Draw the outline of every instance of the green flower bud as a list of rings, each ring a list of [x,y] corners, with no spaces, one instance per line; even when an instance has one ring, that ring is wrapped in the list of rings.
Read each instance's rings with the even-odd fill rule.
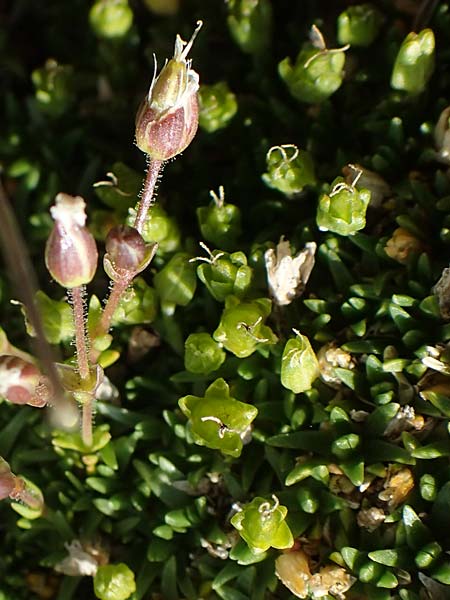
[[[258,54],[267,47],[270,42],[272,22],[272,7],[269,0],[228,0],[228,7],[229,14],[227,21],[230,32],[234,40],[243,52],[251,54]]]
[[[314,25],[311,32],[312,43],[305,45],[298,55],[295,64],[291,64],[290,58],[286,58],[278,64],[278,70],[281,77],[285,82],[293,96],[301,102],[310,103],[318,103],[322,102],[332,95],[341,86],[344,74],[345,52],[348,46],[338,49],[327,50],[322,34]]]
[[[136,587],[134,574],[125,563],[100,565],[94,577],[94,590],[96,597],[102,600],[126,600],[136,591]]]
[[[201,85],[199,92],[199,103],[200,107],[199,120],[200,127],[210,133],[212,133],[227,126],[229,122],[237,112],[238,107],[235,94],[229,90],[227,82],[218,82],[217,84],[211,85]]]
[[[367,3],[359,5],[351,6],[339,15],[337,23],[337,39],[340,44],[349,44],[353,46],[367,47],[370,46],[377,36],[383,19],[381,13],[372,5]]]
[[[89,18],[90,24],[93,30],[98,37],[110,39],[115,39],[124,37],[128,32],[132,25],[133,19],[133,13],[128,3],[128,0],[96,0],[89,12]]]
[[[52,389],[50,381],[39,370],[34,364],[16,356],[8,355],[4,355],[0,357],[0,395],[10,402],[19,405],[27,404],[39,408],[43,407],[50,401],[52,394]]]
[[[433,31],[430,29],[425,29],[418,33],[412,32],[407,35],[401,46],[397,55],[393,69],[391,80],[391,86],[395,89],[402,90],[411,94],[418,94],[424,91],[425,87],[433,72],[434,68],[435,40]]]
[[[218,379],[207,388],[204,398],[190,395],[184,397],[179,400],[179,405],[182,411],[189,420],[195,443],[214,449],[219,449],[222,453],[235,457],[240,456],[243,445],[243,441],[248,435],[251,424],[258,412],[254,406],[241,402],[230,396],[229,385],[222,379]]]
[[[213,204],[207,207],[199,207],[196,212],[202,236],[208,241],[225,250],[230,250],[236,245],[236,240],[241,233],[241,217],[240,210],[237,206],[230,204],[224,202],[224,191],[222,186],[219,187],[219,196],[212,191],[210,193],[213,200]]]
[[[228,350],[240,358],[244,358],[250,355],[259,347],[276,343],[277,337],[268,326],[264,325],[264,321],[269,315],[271,311],[271,301],[266,298],[257,299],[250,302],[240,302],[239,299],[233,296],[228,296],[226,300],[225,308],[222,315],[220,323],[213,335],[214,339],[222,344]]]
[[[193,373],[207,374],[218,369],[224,361],[226,356],[218,343],[214,341],[210,334],[206,333],[195,333],[188,336],[185,343],[185,352],[184,359],[185,369]]]
[[[157,254],[163,254],[176,251],[180,245],[180,232],[177,222],[172,218],[168,216],[166,212],[159,204],[155,204],[151,209],[145,222],[143,227],[142,236],[145,241],[149,243],[153,242],[158,245]],[[136,211],[132,208],[127,219],[127,224],[131,225],[135,222]]]
[[[53,278],[62,286],[68,288],[73,288],[90,282],[94,276],[97,266],[98,254],[94,238],[85,226],[86,217],[84,200],[80,196],[74,197],[61,193],[56,196],[55,205],[49,210],[55,222],[54,227],[47,241],[45,253],[45,260],[47,268]]]
[[[305,151],[300,151],[295,145],[289,144],[279,146],[275,146],[270,149],[266,155],[267,173],[262,175],[262,179],[267,186],[277,190],[288,196],[300,193],[306,185],[314,185],[316,181],[313,162],[311,156]]]
[[[319,199],[316,220],[319,229],[323,231],[331,231],[345,236],[352,235],[365,227],[366,221],[366,211],[370,201],[371,195],[370,191],[366,189],[358,190],[355,186],[360,176],[357,176],[351,185],[345,183],[343,178],[339,177],[334,180],[332,184],[332,191],[328,194],[322,194]]]
[[[231,518],[231,523],[238,531],[240,535],[246,542],[252,550],[258,553],[263,553],[271,547],[279,549],[289,548],[293,545],[294,541],[292,534],[285,520],[287,513],[287,507],[280,505],[277,497],[273,496],[273,504],[260,497],[255,498],[240,511]]]
[[[177,35],[173,58],[167,62],[157,77],[153,79],[150,88],[139,109],[136,118],[136,143],[138,148],[155,160],[165,161],[176,156],[188,147],[194,137],[198,126],[198,103],[197,92],[199,88],[199,76],[191,67],[187,57],[189,51],[198,32],[202,25],[200,20],[190,41],[186,43]]]
[[[53,59],[48,59],[42,68],[34,70],[32,74],[32,80],[36,90],[35,95],[37,102],[42,110],[52,116],[58,117],[66,112],[70,107],[74,99],[73,84],[73,68],[68,65],[60,65]]]
[[[162,303],[173,308],[177,305],[186,306],[192,299],[194,295],[197,281],[194,267],[189,261],[189,256],[185,253],[177,253],[163,268],[154,278],[154,284]]]
[[[16,478],[11,471],[8,463],[0,456],[0,500],[8,498],[15,488],[15,484]]]
[[[132,275],[133,276],[143,271],[150,263],[157,249],[157,244],[146,244],[143,238],[136,229],[127,225],[120,225],[111,229],[105,241],[106,251],[104,258],[104,270],[113,281],[119,281],[124,277]]]
[[[281,366],[281,382],[283,386],[296,394],[304,392],[310,389],[313,383],[318,377],[320,373],[318,360],[307,337],[294,330],[297,336],[296,338],[289,339],[286,344],[283,352]]]
[[[206,262],[197,267],[197,274],[199,278],[207,287],[212,296],[219,301],[225,301],[226,297],[232,294],[241,298],[247,292],[251,284],[253,272],[251,268],[247,266],[247,260],[244,252],[237,252],[230,254],[216,250],[211,253],[205,244],[201,244],[209,254],[209,258],[198,258],[193,260],[203,260]]]

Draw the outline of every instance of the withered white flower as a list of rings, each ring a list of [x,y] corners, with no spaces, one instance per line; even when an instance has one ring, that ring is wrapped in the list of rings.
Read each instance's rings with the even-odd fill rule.
[[[349,574],[346,570],[336,565],[324,565],[317,573],[312,574],[310,568],[309,559],[306,553],[302,550],[298,550],[291,552],[283,553],[275,560],[276,575],[291,592],[294,595],[299,598],[305,599],[309,597],[316,598],[320,598],[331,595],[339,600],[344,600],[346,591],[352,586],[356,579]]]
[[[98,569],[98,563],[93,556],[84,550],[79,540],[73,540],[72,542],[64,545],[68,552],[68,556],[54,566],[54,570],[65,575],[72,576],[94,576]]]
[[[450,105],[442,111],[440,115],[434,131],[434,138],[437,151],[437,156],[440,161],[447,164],[450,164],[450,130],[449,126],[450,116]]]
[[[321,347],[317,355],[320,371],[320,378],[326,383],[334,387],[340,387],[341,381],[335,373],[335,368],[344,368],[350,370],[355,368],[355,363],[351,355],[347,352],[336,346],[335,342],[331,342]]]
[[[316,244],[313,242],[308,242],[303,250],[295,256],[292,257],[289,241],[282,236],[275,250],[271,248],[265,252],[265,262],[270,292],[276,304],[280,306],[285,306],[290,304],[294,299],[302,294],[314,266],[315,260]]]
[[[442,273],[441,277],[437,282],[432,289],[432,291],[437,297],[439,305],[440,312],[443,319],[450,319],[450,268],[445,268]]]

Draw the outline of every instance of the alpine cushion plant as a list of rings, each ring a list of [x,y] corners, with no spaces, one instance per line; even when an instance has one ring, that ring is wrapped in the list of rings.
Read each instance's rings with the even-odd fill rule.
[[[0,126],[0,226],[8,268],[0,267],[0,519],[2,523],[1,600],[100,598],[108,599],[267,600],[298,598],[414,600],[447,598],[450,582],[449,305],[450,188],[448,166],[450,3],[344,3],[330,11],[330,3],[251,0],[164,2],[157,0],[47,1],[44,6],[24,0],[14,8],[0,8],[0,62],[3,86]],[[26,252],[42,289],[31,294]],[[193,46],[192,27],[201,18],[205,26]],[[7,195],[20,228],[9,218]],[[152,54],[170,58],[158,68]]]

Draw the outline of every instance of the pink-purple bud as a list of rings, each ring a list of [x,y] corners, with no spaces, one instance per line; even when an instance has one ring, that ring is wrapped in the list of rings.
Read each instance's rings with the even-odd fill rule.
[[[52,390],[50,382],[39,370],[35,365],[16,356],[8,355],[4,355],[0,357],[0,396],[2,396],[12,403],[20,405],[26,404],[40,408],[45,406],[52,396]]]
[[[12,473],[10,469],[9,465],[4,459],[0,457],[0,500],[7,498],[13,491],[15,487],[15,483],[16,477]]]
[[[94,238],[85,225],[86,219],[85,208],[86,204],[80,196],[73,197],[63,193],[56,195],[55,204],[50,210],[55,223],[54,227],[47,241],[45,256],[46,266],[53,278],[63,287],[72,288],[89,283],[94,276],[97,266],[98,254]]]
[[[111,229],[106,239],[106,253],[104,257],[104,268],[109,277],[114,281],[119,281],[129,277],[133,277],[145,269],[151,261],[157,249],[157,244],[146,244],[140,233],[133,227],[125,225],[120,225]]]
[[[129,270],[134,270],[139,267],[146,255],[146,244],[143,238],[135,228],[125,225],[118,225],[110,230],[105,241],[106,251],[115,268]]]
[[[144,99],[138,111],[136,119],[136,145],[154,160],[166,161],[182,152],[191,142],[197,130],[198,124],[198,102],[199,76],[191,67],[191,61],[187,59],[188,53],[198,32],[202,25],[200,20],[190,41],[186,43],[177,35],[173,58],[167,62],[158,76],[153,78],[148,94]]]

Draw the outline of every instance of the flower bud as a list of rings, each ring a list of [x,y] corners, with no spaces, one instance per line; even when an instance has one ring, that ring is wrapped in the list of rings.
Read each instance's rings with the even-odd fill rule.
[[[84,200],[79,196],[73,197],[63,193],[56,195],[55,204],[50,210],[55,223],[54,227],[47,241],[45,255],[46,266],[52,277],[62,286],[68,288],[73,288],[90,282],[94,276],[97,265],[98,254],[94,238],[85,226],[86,217]]]
[[[231,35],[242,51],[251,54],[260,54],[270,43],[272,23],[272,8],[270,0],[228,0],[228,8],[229,14],[227,21]]]
[[[281,382],[284,387],[292,391],[296,394],[309,390],[314,382],[320,374],[318,361],[316,356],[307,337],[294,330],[298,337],[287,340],[282,356],[281,367]]]
[[[110,230],[105,241],[106,250],[111,260],[117,268],[121,269],[130,270],[136,269],[140,264],[144,258],[146,253],[146,244],[139,232],[135,228],[125,225],[118,225]]]
[[[348,46],[337,49],[327,49],[322,35],[314,25],[311,34],[311,43],[305,45],[298,55],[294,66],[288,57],[279,63],[278,70],[281,77],[285,82],[293,96],[301,102],[310,103],[319,103],[324,101],[336,91],[342,83],[344,74],[345,55],[344,53]]]
[[[375,7],[370,4],[362,4],[360,5],[351,6],[339,15],[337,23],[337,36],[339,44],[349,44],[353,46],[367,47],[372,44],[379,32],[382,21],[382,15]]]
[[[434,68],[435,40],[433,31],[430,29],[425,29],[418,33],[412,32],[407,35],[400,48],[394,64],[391,80],[391,87],[398,90],[402,90],[411,94],[418,94],[424,91],[425,87],[433,72]]]
[[[253,270],[247,264],[247,258],[243,252],[237,252],[230,254],[217,251],[210,252],[205,245],[202,246],[211,254],[209,259],[196,258],[192,260],[202,260],[206,261],[197,267],[197,274],[199,278],[206,286],[213,297],[220,302],[225,300],[230,294],[241,297],[248,291],[252,280]]]
[[[238,107],[235,94],[231,92],[226,82],[218,82],[217,84],[211,85],[201,85],[199,93],[200,110],[199,119],[200,127],[210,133],[212,133],[227,126],[229,122],[237,112]]]
[[[279,504],[278,498],[273,496],[273,502],[271,503],[260,497],[255,498],[240,511],[235,514],[231,519],[231,523],[238,531],[241,536],[255,553],[263,553],[271,547],[282,549],[292,547],[294,540],[291,532],[285,520],[288,511],[286,507]]]
[[[341,176],[334,180],[330,194],[322,194],[319,199],[316,220],[319,229],[323,231],[331,231],[344,236],[352,235],[365,227],[366,221],[366,211],[370,201],[371,195],[369,189],[358,189],[355,187],[357,183],[357,179],[350,185],[346,184]]]
[[[285,145],[272,147],[268,152],[266,156],[267,172],[262,175],[262,179],[267,186],[271,188],[276,189],[287,196],[291,196],[300,193],[306,185],[314,185],[316,181],[313,162],[309,153],[305,151],[300,151],[295,145],[287,144]]]
[[[99,566],[94,576],[94,590],[96,598],[103,600],[127,600],[136,590],[135,575],[127,565],[122,562],[117,564],[110,564]]]
[[[177,35],[173,58],[167,62],[157,77],[153,79],[148,94],[144,99],[138,111],[136,118],[136,143],[138,148],[155,160],[165,161],[178,155],[190,144],[197,130],[198,124],[198,101],[197,92],[199,88],[199,76],[191,67],[191,61],[187,60],[187,55],[202,24],[200,20],[190,41],[186,43]]]
[[[241,302],[234,296],[227,296],[225,308],[222,314],[220,324],[213,334],[214,339],[222,344],[229,351],[240,358],[248,357],[259,347],[276,343],[277,337],[269,327],[264,324],[271,311],[271,301],[267,298],[262,298],[247,302]]]
[[[11,471],[8,463],[4,459],[0,457],[0,500],[2,500],[9,497],[10,493],[14,490],[15,486],[15,482],[16,478]]]
[[[244,444],[250,427],[258,412],[257,408],[249,404],[239,401],[231,396],[228,384],[221,378],[214,381],[207,389],[203,398],[191,395],[180,398],[179,405],[184,415],[189,419],[191,430],[195,443],[213,449],[218,449],[224,454],[236,457],[240,456]]]
[[[218,343],[213,340],[210,334],[206,333],[194,333],[189,335],[185,342],[185,352],[184,359],[185,369],[193,373],[207,374],[218,369],[225,360],[225,353]]]
[[[25,404],[39,408],[45,406],[51,397],[51,385],[49,381],[39,370],[34,364],[16,356],[8,355],[4,355],[0,357],[0,396],[5,397],[10,403],[22,405]]]
[[[70,107],[74,99],[73,71],[73,67],[68,65],[60,65],[53,59],[48,59],[43,67],[33,71],[32,76],[32,80],[35,87],[35,97],[38,104],[42,111],[52,116],[57,117],[65,113]]]
[[[97,0],[90,9],[89,18],[90,24],[96,35],[102,38],[113,39],[121,38],[125,36],[131,27],[133,20],[133,13],[128,3],[128,0]]]
[[[106,248],[106,253],[104,257],[104,266],[105,270],[112,280],[116,281],[125,275],[136,275],[145,269],[153,258],[157,248],[157,244],[146,244],[143,238],[136,229],[127,225],[118,225],[110,230],[105,242]]]
[[[225,203],[224,198],[224,191],[222,186],[219,187],[219,196],[213,191],[209,192],[213,200],[212,205],[199,207],[196,212],[199,225],[202,236],[208,241],[225,250],[231,250],[235,247],[236,239],[241,235],[241,215],[239,207],[233,204]]]

